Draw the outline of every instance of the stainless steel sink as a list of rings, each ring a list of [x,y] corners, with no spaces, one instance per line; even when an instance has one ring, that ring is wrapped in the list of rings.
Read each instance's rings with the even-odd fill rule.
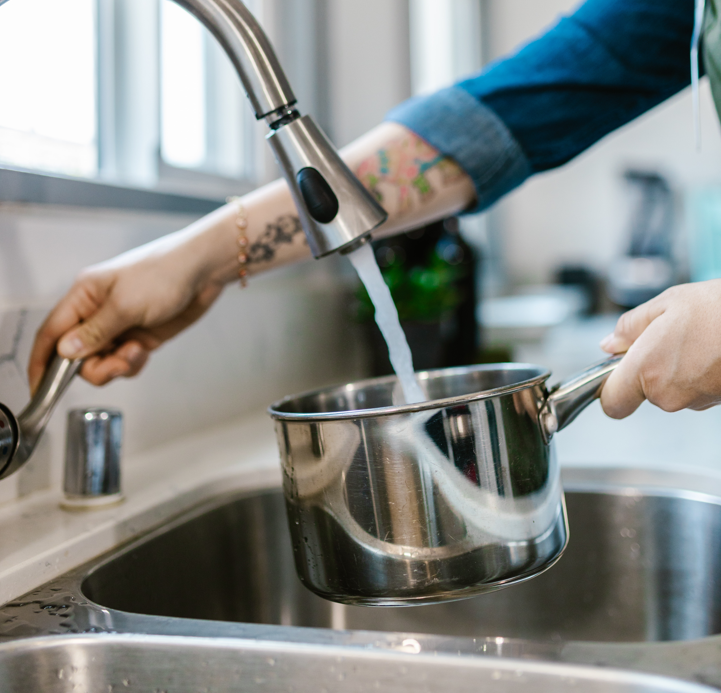
[[[296,577],[281,493],[276,489],[211,499],[200,507],[0,608],[0,669],[0,681],[14,681],[13,666],[39,677],[62,661],[91,670],[93,661],[102,662],[110,682],[118,666],[140,679],[149,671],[193,669],[171,686],[157,685],[158,690],[192,690],[196,666],[226,672],[234,660],[247,672],[266,671],[268,657],[283,663],[299,661],[299,670],[321,679],[338,658],[352,663],[357,690],[371,690],[368,677],[388,675],[388,690],[465,690],[497,671],[507,686],[487,691],[515,690],[508,667],[541,689],[553,679],[554,690],[563,690],[571,668],[590,665],[597,676],[615,669],[661,675],[721,687],[721,480],[635,471],[584,470],[565,474],[572,542],[557,566],[530,582],[468,601],[406,608],[362,608],[331,604],[312,595]],[[608,679],[609,690],[667,690],[647,681]],[[582,675],[580,691],[595,691],[600,679]],[[532,661],[551,665],[534,679]],[[297,691],[307,690],[301,675],[292,682]],[[413,677],[425,671],[427,685]],[[400,669],[411,671],[406,684]],[[49,686],[37,690],[71,690]]]
[[[483,638],[498,637],[538,640],[627,642],[699,639],[721,631],[721,504],[680,493],[629,494],[622,489],[605,491],[571,490],[566,492],[571,536],[568,550],[555,568],[520,586],[467,600],[439,605],[401,608],[350,607],[326,602],[305,589],[296,577],[282,496],[274,491],[253,496],[219,500],[138,541],[94,570],[82,585],[83,594],[96,603],[115,610],[160,616],[341,629],[394,631]]]
[[[36,639],[0,647],[0,679],[4,693],[98,693],[134,691],[161,693],[234,693],[239,691],[304,693],[389,691],[415,693],[448,690],[458,693],[566,693],[711,693],[712,689],[684,682],[625,672],[596,670],[587,667],[483,658],[418,655],[350,650],[345,648],[304,645],[272,645],[241,641],[145,636],[115,636],[111,635]]]

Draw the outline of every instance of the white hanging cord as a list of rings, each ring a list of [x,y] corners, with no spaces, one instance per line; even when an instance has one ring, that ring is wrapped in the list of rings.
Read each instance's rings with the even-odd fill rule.
[[[706,0],[696,0],[695,19],[691,50],[691,68],[693,111],[697,151],[701,152],[701,124],[700,107],[699,84],[700,61],[699,50],[705,16]]]

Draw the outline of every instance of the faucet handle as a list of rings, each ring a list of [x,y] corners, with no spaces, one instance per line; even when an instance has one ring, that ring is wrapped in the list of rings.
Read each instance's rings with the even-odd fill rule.
[[[0,405],[0,480],[15,472],[27,462],[45,428],[58,401],[82,365],[82,360],[68,360],[55,354],[49,363],[38,389],[30,402],[17,417],[6,406]]]
[[[49,362],[37,391],[29,403],[18,416],[22,437],[30,444],[34,445],[44,429],[55,406],[82,365],[82,360],[71,360],[61,357],[56,353]]]

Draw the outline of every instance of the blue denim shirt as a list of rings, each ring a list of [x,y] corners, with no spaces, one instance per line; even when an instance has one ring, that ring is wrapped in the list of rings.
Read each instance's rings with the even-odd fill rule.
[[[561,18],[555,26],[511,56],[499,61],[482,72],[433,95],[411,99],[389,113],[388,119],[405,125],[461,165],[472,178],[477,190],[476,212],[486,208],[535,173],[562,165],[614,130],[680,91],[690,83],[689,53],[694,21],[694,0],[588,0],[571,15]]]

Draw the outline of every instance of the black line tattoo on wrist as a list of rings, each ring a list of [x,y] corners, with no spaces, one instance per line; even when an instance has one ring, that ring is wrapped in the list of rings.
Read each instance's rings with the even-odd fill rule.
[[[278,248],[283,245],[291,245],[299,234],[305,239],[302,226],[299,218],[293,215],[282,215],[274,222],[267,225],[264,232],[250,245],[248,255],[250,263],[270,262],[275,258]]]

